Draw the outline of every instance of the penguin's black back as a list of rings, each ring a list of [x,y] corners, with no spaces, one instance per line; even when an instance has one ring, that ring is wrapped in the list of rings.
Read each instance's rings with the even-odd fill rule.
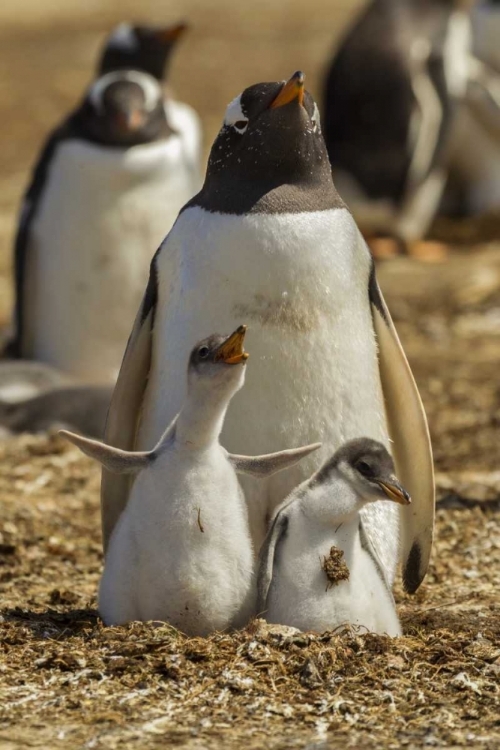
[[[398,43],[396,6],[394,0],[375,0],[348,31],[327,73],[322,119],[324,136],[333,170],[344,170],[356,178],[370,199],[387,198],[399,203],[403,199],[412,156],[409,143],[411,119],[417,103],[413,90],[409,65],[409,51]],[[443,110],[443,117],[436,155],[441,151],[442,137],[448,124],[448,104],[442,57],[438,51],[430,55],[427,65],[427,73],[439,97]]]

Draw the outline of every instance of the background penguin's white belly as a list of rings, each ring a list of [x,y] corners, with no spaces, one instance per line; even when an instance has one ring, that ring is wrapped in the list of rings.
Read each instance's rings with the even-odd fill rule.
[[[136,147],[124,152],[71,141],[61,145],[51,166],[43,198],[32,226],[27,263],[26,333],[23,343],[23,355],[47,362],[86,380],[102,382],[115,379],[129,334],[147,279],[150,261],[158,245],[175,220],[179,209],[192,194],[192,170],[186,170],[180,139],[176,136],[165,141]]]
[[[246,344],[250,355],[245,386],[231,402],[222,436],[222,444],[233,453],[259,454],[322,440],[323,448],[290,470],[274,476],[267,482],[246,481],[244,485],[256,545],[262,541],[265,516],[284,496],[347,439],[364,436],[388,442],[373,328],[368,297],[370,256],[349,213],[344,209],[303,214],[236,216],[210,214],[197,207],[182,213],[159,257],[159,298],[155,321],[152,369],[147,389],[138,448],[151,448],[181,405],[185,392],[185,362],[196,341],[214,332],[227,333],[243,322],[249,325]],[[396,556],[397,530],[385,529],[392,538],[388,555]],[[387,512],[380,503],[384,519]],[[379,513],[375,505],[369,511]]]

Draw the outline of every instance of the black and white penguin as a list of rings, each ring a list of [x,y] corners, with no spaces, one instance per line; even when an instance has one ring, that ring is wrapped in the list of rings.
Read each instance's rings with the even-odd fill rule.
[[[157,79],[163,87],[166,113],[169,123],[183,141],[185,156],[191,164],[197,182],[201,180],[199,171],[202,154],[202,135],[199,117],[192,107],[175,99],[168,86],[168,76],[172,54],[178,43],[188,29],[188,24],[182,22],[163,27],[130,24],[123,22],[113,29],[104,45],[97,69],[98,76],[119,70],[130,69],[145,72]]]
[[[148,73],[161,82],[166,78],[171,55],[177,43],[188,27],[186,23],[180,23],[164,27],[159,27],[140,25],[133,25],[123,22],[112,30],[105,42],[97,68],[97,75],[101,76],[106,73],[121,70],[138,70]]]
[[[464,104],[460,109],[453,131],[450,150],[450,176],[443,208],[449,213],[461,215],[475,215],[500,209],[500,54],[498,42],[500,30],[500,2],[489,1],[478,4],[472,15],[474,46],[474,56],[471,56],[469,81]]]
[[[423,238],[439,206],[447,176],[446,162],[450,136],[457,105],[465,95],[469,73],[472,44],[470,9],[475,0],[371,0],[342,42],[327,74],[323,114],[325,138],[337,188],[366,233],[389,233],[410,244]]]
[[[245,390],[234,399],[221,440],[234,453],[256,454],[321,440],[323,449],[284,476],[272,477],[259,484],[244,483],[256,549],[264,537],[267,517],[287,493],[345,441],[364,434],[392,448],[399,476],[415,499],[411,508],[396,509],[378,502],[363,510],[367,530],[392,582],[400,552],[398,533],[400,524],[404,582],[407,590],[416,591],[425,574],[431,547],[434,507],[433,467],[427,425],[418,391],[376,280],[372,258],[353,218],[334,187],[316,103],[304,89],[303,73],[295,73],[288,82],[254,84],[229,103],[221,130],[212,147],[204,187],[184,208],[152,262],[149,283],[129,341],[108,416],[105,442],[126,449],[151,449],[186,397],[181,364],[189,354],[186,343],[215,330],[229,330],[241,319],[247,319],[254,360]],[[130,493],[128,480],[104,472],[102,489],[104,547]]]
[[[194,194],[198,186],[198,175],[178,124],[174,124],[164,103],[162,88],[155,78],[144,72],[124,70],[106,73],[90,86],[80,106],[50,136],[42,151],[24,200],[15,245],[16,298],[15,337],[8,350],[9,355],[43,361],[85,381],[97,383],[114,383],[154,249],[174,222],[180,207]]]

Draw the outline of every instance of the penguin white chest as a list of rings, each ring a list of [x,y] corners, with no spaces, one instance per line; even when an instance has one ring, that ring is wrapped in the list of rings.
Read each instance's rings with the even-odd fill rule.
[[[248,347],[251,355],[245,387],[233,400],[225,423],[222,442],[232,452],[255,454],[320,440],[325,444],[312,460],[271,480],[283,486],[283,494],[344,440],[364,434],[385,441],[387,437],[368,291],[370,256],[347,209],[302,214],[227,216],[192,208],[182,212],[158,257],[159,288],[153,341],[154,353],[140,438],[140,447],[152,447],[161,433],[162,427],[176,412],[184,396],[184,380],[177,364],[185,361],[192,344],[213,330],[227,332],[241,323],[249,324]]]
[[[206,451],[174,450],[157,458],[154,465],[140,473],[134,484],[129,502],[112,535],[99,594],[99,609],[106,623],[121,623],[134,619],[167,621],[187,634],[201,635],[230,626],[239,615],[250,594],[253,569],[253,556],[244,501],[235,473],[218,445]]]
[[[99,147],[74,140],[67,141],[58,148],[50,168],[45,190],[31,228],[27,258],[24,317],[23,355],[45,361],[82,378],[99,382],[114,380],[119,367],[128,335],[146,282],[150,259],[159,243],[174,221],[180,208],[192,193],[192,172],[185,167],[181,140],[175,136],[164,141],[135,147],[124,151]]]
[[[389,445],[368,289],[371,258],[348,209],[293,214],[232,216],[209,213],[198,207],[183,211],[158,256],[158,304],[155,314],[152,365],[146,390],[137,448],[150,449],[155,445],[164,427],[178,410],[185,397],[183,366],[194,343],[213,331],[226,332],[245,322],[249,327],[247,338],[250,357],[245,387],[233,398],[220,440],[230,452],[255,455],[319,441],[323,448],[291,469],[258,483],[242,476],[254,544],[258,550],[265,534],[266,518],[279,502],[346,440],[366,435]],[[379,551],[385,565],[392,569],[398,554],[398,512],[375,504],[365,512],[373,517],[373,535],[380,538]]]

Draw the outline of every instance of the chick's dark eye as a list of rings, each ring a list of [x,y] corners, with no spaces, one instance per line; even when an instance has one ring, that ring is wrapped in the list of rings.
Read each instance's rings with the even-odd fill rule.
[[[203,346],[199,348],[198,352],[198,356],[202,359],[204,359],[208,357],[209,353],[209,349],[207,346]]]
[[[372,477],[374,474],[373,467],[368,463],[364,461],[358,461],[356,464],[356,468],[363,476],[368,477]]]
[[[246,120],[239,120],[241,121],[237,121],[234,123],[234,127],[238,130],[243,130],[247,127],[248,123]]]

